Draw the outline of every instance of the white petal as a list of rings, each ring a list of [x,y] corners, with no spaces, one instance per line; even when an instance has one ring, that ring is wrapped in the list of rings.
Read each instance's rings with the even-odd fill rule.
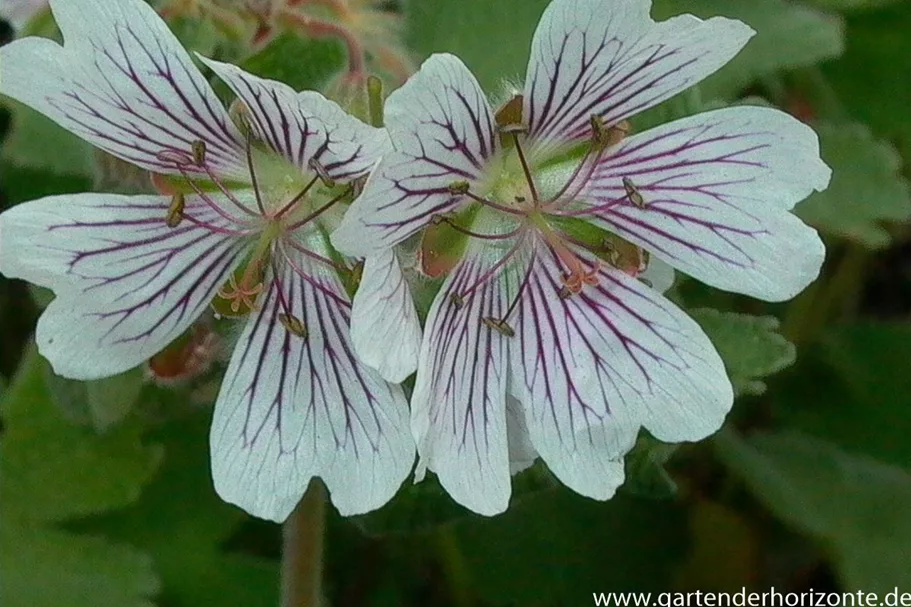
[[[609,124],[615,124],[663,101],[695,84],[721,67],[738,53],[755,32],[743,23],[719,17],[703,21],[691,15],[682,15],[657,24],[649,18],[650,0],[633,0],[606,2],[602,0],[554,0],[547,8],[535,32],[525,86],[524,117],[536,142],[536,154],[546,156],[554,146],[590,137],[590,115],[599,115]]]
[[[366,174],[391,147],[385,131],[365,124],[344,111],[334,102],[327,99],[320,93],[309,91],[299,93],[283,83],[254,76],[233,65],[199,57],[229,86],[248,109],[252,128],[256,137],[266,143],[305,172],[312,172],[308,165],[311,159],[317,160],[335,180],[346,182]]]
[[[426,225],[433,215],[450,211],[465,197],[450,194],[449,185],[459,181],[473,182],[484,175],[488,160],[496,151],[497,141],[491,109],[476,79],[458,58],[446,53],[430,57],[408,82],[390,95],[385,104],[385,121],[395,152],[386,155],[369,180],[362,194],[352,205],[339,228],[332,236],[334,246],[349,255],[363,257],[374,255],[397,244]]]
[[[169,199],[157,196],[123,196],[91,193],[50,197],[19,205],[0,215],[0,273],[52,289],[56,296],[40,318],[37,329],[37,346],[59,375],[81,380],[111,376],[140,364],[176,338],[201,314],[238,262],[245,245],[239,238],[213,233],[184,220],[177,228],[166,227]],[[215,212],[194,197],[186,197],[186,212],[198,219],[222,226],[225,222]]]
[[[675,275],[673,267],[660,259],[653,257],[649,261],[648,268],[638,276],[642,279],[656,291],[663,294],[673,286],[675,279]]]
[[[509,457],[510,465],[510,473],[514,475],[532,466],[539,455],[531,441],[525,416],[524,406],[515,398],[507,393],[506,418]]]
[[[816,232],[787,211],[803,198],[827,186],[831,172],[820,158],[816,135],[810,128],[782,112],[766,108],[734,107],[689,117],[627,139],[602,161],[582,197],[597,205],[591,215],[595,223],[650,251],[681,271],[715,287],[777,302],[793,297],[817,277],[824,258],[824,247]],[[638,189],[647,206],[639,209],[627,195],[622,179],[626,178]]]
[[[417,369],[421,340],[421,328],[410,290],[394,252],[390,250],[383,254],[366,259],[360,284],[353,300],[351,316],[351,336],[355,352],[364,363],[377,370],[387,380],[394,383],[400,383]]]
[[[226,500],[255,515],[280,522],[286,518],[302,496],[312,477],[321,476],[329,489],[331,500],[342,515],[360,514],[380,507],[394,495],[414,463],[414,447],[408,431],[408,406],[401,388],[387,383],[377,373],[357,361],[348,338],[348,312],[345,293],[336,276],[296,254],[293,264],[308,272],[308,280],[303,280],[287,263],[280,266],[282,291],[291,312],[306,326],[309,334],[305,338],[289,333],[278,319],[283,310],[274,281],[259,310],[251,316],[234,351],[216,405],[211,434],[211,457],[216,490]]]
[[[447,280],[433,303],[427,319],[414,392],[412,398],[412,432],[416,439],[421,465],[435,471],[442,485],[456,501],[480,514],[493,515],[506,510],[511,492],[506,420],[506,374],[507,350],[502,340],[494,336],[482,323],[482,317],[501,315],[509,302],[499,280],[488,281],[465,297],[461,307],[451,301],[450,296],[464,294],[490,266],[492,261],[470,253]]]
[[[511,392],[525,405],[528,427],[534,447],[556,476],[575,491],[597,499],[609,499],[624,479],[622,456],[634,445],[639,426],[645,426],[662,441],[699,440],[718,429],[733,402],[733,392],[720,357],[697,324],[662,296],[625,273],[609,267],[599,270],[599,286],[585,286],[581,293],[565,299],[559,297],[562,269],[551,252],[542,246],[523,293],[510,348]]]
[[[242,139],[217,98],[184,49],[153,9],[141,0],[55,0],[50,4],[66,42],[64,48],[49,39],[28,37],[0,48],[0,91],[36,109],[75,134],[118,157],[149,170],[161,173],[175,173],[174,165],[157,157],[162,151],[190,155],[194,141],[203,140],[207,145],[207,162],[220,176],[246,178]]]

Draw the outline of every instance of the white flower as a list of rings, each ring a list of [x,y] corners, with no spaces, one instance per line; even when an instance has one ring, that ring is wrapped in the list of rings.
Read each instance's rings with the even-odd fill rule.
[[[204,60],[235,92],[240,128],[235,125],[191,60],[159,17],[141,0],[53,0],[51,5],[66,42],[64,48],[47,39],[27,38],[0,49],[0,84],[2,92],[36,109],[93,144],[156,175],[155,182],[170,195],[83,194],[55,196],[20,205],[0,215],[0,272],[50,288],[57,296],[38,321],[36,342],[58,374],[79,379],[105,377],[138,365],[183,333],[215,299],[217,307],[248,317],[234,351],[216,405],[210,438],[214,485],[222,497],[259,516],[281,521],[292,510],[313,476],[321,476],[341,514],[361,513],[379,507],[393,495],[413,464],[414,449],[407,425],[407,404],[403,392],[355,358],[348,327],[352,311],[344,281],[351,273],[327,241],[342,212],[337,202],[351,198],[351,181],[365,174],[389,146],[386,132],[360,123],[315,92],[298,93],[277,82],[260,79],[230,65]],[[398,265],[385,267],[393,279]]]
[[[446,225],[463,236],[461,260],[444,283],[427,318],[412,406],[412,426],[421,459],[457,501],[484,515],[504,511],[510,496],[510,461],[517,469],[539,455],[561,481],[581,494],[607,500],[623,481],[623,458],[643,426],[663,441],[695,441],[717,430],[732,405],[732,389],[719,355],[697,324],[640,278],[651,256],[712,286],[772,301],[790,299],[817,276],[825,251],[817,234],[788,212],[797,201],[826,186],[831,172],[819,158],[817,139],[811,129],[779,111],[754,106],[711,111],[628,137],[626,119],[689,87],[728,62],[754,33],[742,23],[719,17],[704,21],[686,14],[658,24],[650,20],[648,0],[555,0],[546,10],[534,36],[524,91],[494,113],[473,75],[455,56],[435,55],[386,102],[386,123],[396,152],[386,156],[332,238],[337,248],[351,255],[367,256],[394,245],[431,224]]]

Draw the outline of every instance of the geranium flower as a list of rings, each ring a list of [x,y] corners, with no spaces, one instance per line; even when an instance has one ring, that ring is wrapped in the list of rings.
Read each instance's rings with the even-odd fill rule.
[[[555,0],[546,10],[534,36],[524,89],[494,113],[474,77],[458,58],[447,54],[431,56],[413,78],[387,99],[386,122],[396,152],[385,157],[332,239],[339,249],[353,255],[370,256],[426,228],[423,239],[442,226],[462,236],[448,249],[460,259],[438,293],[427,319],[412,404],[412,426],[421,459],[456,500],[481,514],[504,511],[510,495],[510,469],[539,455],[562,482],[581,494],[608,500],[625,478],[622,459],[643,426],[661,441],[698,441],[718,429],[732,404],[732,389],[718,354],[697,323],[639,278],[651,259],[658,259],[712,286],[776,302],[794,296],[817,276],[825,252],[817,233],[788,212],[798,200],[826,187],[831,172],[820,159],[814,131],[776,109],[739,107],[706,112],[629,137],[626,119],[693,85],[729,61],[754,33],[745,24],[720,17],[703,21],[687,14],[657,24],[649,18],[649,1]]]
[[[327,241],[341,214],[340,202],[351,198],[352,181],[365,174],[389,145],[385,132],[362,124],[315,92],[298,93],[279,83],[258,78],[230,65],[204,60],[236,93],[235,124],[184,50],[157,15],[142,0],[56,0],[51,3],[66,44],[30,37],[0,49],[1,92],[33,107],[91,143],[152,173],[165,195],[82,194],[55,196],[20,205],[0,215],[0,272],[52,289],[57,296],[40,317],[36,337],[39,348],[58,374],[83,380],[111,375],[139,365],[183,333],[211,304],[228,315],[247,315],[216,403],[211,434],[214,485],[222,497],[261,517],[282,520],[292,510],[313,476],[321,476],[341,514],[361,513],[382,505],[392,496],[413,464],[413,443],[407,430],[407,403],[402,391],[355,358],[348,326],[352,311],[346,284],[352,272]],[[387,273],[399,271],[387,256],[380,260]]]

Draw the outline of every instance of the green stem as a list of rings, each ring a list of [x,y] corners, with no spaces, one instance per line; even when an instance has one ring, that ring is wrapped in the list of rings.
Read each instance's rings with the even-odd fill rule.
[[[437,534],[439,556],[450,591],[450,599],[455,607],[469,607],[474,604],[471,592],[470,574],[459,544],[454,528],[450,524],[440,528]]]
[[[375,127],[380,128],[384,126],[384,120],[383,107],[384,103],[383,96],[383,83],[381,79],[374,75],[369,75],[366,83],[367,87],[370,124]]]
[[[281,607],[319,607],[322,603],[321,585],[323,570],[323,553],[326,499],[326,490],[320,479],[313,479],[303,497],[295,509],[283,525],[283,540],[281,582]]]

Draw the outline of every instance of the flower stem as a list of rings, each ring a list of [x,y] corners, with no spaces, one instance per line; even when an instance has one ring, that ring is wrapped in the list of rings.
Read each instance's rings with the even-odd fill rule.
[[[283,540],[281,582],[281,607],[318,607],[323,604],[321,587],[323,568],[323,552],[326,498],[326,490],[320,479],[313,479],[303,497],[283,526]]]

